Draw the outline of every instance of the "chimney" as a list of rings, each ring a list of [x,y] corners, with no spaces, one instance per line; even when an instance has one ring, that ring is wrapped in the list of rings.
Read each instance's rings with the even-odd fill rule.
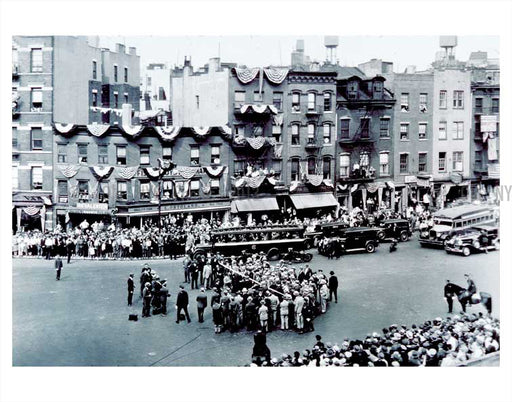
[[[125,53],[125,46],[124,44],[116,43],[116,52],[119,53]]]
[[[135,57],[136,53],[136,48],[134,47],[129,47],[129,53],[130,55],[134,55]]]
[[[132,122],[132,105],[130,104],[123,104],[122,107],[122,125],[130,127]]]
[[[217,58],[210,58],[209,60],[209,64],[208,71],[209,69],[209,74],[219,71],[220,63],[220,58],[216,57]]]
[[[191,57],[188,57],[188,59],[185,55],[184,63],[184,67],[183,72],[184,76],[187,76],[192,75],[193,72],[191,62]]]
[[[408,65],[405,70],[405,73],[408,74],[415,74],[416,72],[416,66],[414,65]]]

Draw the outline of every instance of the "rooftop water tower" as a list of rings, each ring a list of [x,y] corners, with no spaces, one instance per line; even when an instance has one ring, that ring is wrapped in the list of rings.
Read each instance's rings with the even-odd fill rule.
[[[455,58],[455,52],[454,50],[457,45],[457,36],[440,36],[439,40],[439,44],[441,48],[443,48],[445,52],[445,58],[447,61],[450,60],[454,60]]]
[[[326,60],[331,64],[336,64],[337,54],[337,48],[339,44],[339,37],[337,36],[325,36],[324,39],[324,45],[326,49]]]

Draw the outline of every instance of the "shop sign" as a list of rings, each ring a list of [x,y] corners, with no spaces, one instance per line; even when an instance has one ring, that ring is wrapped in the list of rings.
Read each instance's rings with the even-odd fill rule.
[[[409,175],[404,177],[404,182],[408,184],[412,183],[416,183],[417,181],[417,177],[413,175]]]
[[[91,210],[97,211],[99,210],[104,211],[108,210],[108,204],[106,203],[77,203],[76,208],[76,209]]]
[[[223,207],[227,209],[230,208],[230,204],[225,202],[212,202],[208,203],[201,203],[181,204],[177,204],[161,205],[161,211],[164,212],[178,210],[190,210],[199,209],[216,208]],[[158,211],[158,206],[144,206],[142,207],[138,207],[130,208],[128,211],[132,213],[135,212]]]

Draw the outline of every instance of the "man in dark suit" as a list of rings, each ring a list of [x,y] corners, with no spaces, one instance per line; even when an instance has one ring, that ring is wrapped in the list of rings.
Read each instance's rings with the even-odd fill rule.
[[[198,319],[199,323],[203,323],[204,321],[204,311],[207,306],[207,297],[205,293],[205,289],[201,287],[201,290],[199,294],[196,299],[197,303],[198,317],[200,318]]]
[[[176,302],[177,314],[176,323],[179,323],[180,319],[180,314],[182,309],[185,314],[188,323],[190,323],[191,322],[188,311],[188,306],[189,302],[188,293],[187,293],[182,285],[179,286],[180,290],[178,294]]]
[[[56,255],[55,264],[56,276],[56,280],[60,280],[61,272],[61,271],[63,264],[59,254]]]
[[[334,271],[330,271],[329,283],[328,288],[329,286],[329,301],[332,301],[333,294],[335,299],[335,303],[337,303],[337,297],[338,281],[337,277],[334,275]]]
[[[134,279],[133,281],[134,275],[135,274],[131,273],[127,281],[128,293],[128,306],[132,306],[133,295],[134,291]]]
[[[456,295],[455,290],[456,290],[454,284],[453,284],[448,280],[446,280],[446,284],[444,288],[444,296],[447,302],[448,306],[448,313],[452,313],[453,307],[453,298]]]

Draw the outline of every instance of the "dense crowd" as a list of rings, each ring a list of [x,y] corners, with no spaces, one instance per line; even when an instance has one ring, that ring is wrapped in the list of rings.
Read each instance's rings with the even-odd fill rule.
[[[394,325],[383,329],[381,334],[376,333],[370,334],[363,340],[350,340],[346,338],[340,343],[323,342],[321,336],[317,335],[313,347],[302,352],[296,351],[291,355],[286,354],[272,358],[267,350],[255,336],[255,349],[251,365],[260,366],[406,366],[414,367],[421,366],[458,366],[500,350],[500,320],[479,313],[458,315],[444,319],[438,318],[410,328]],[[265,355],[261,356],[262,349],[267,351]]]
[[[203,256],[194,260],[187,256],[183,262],[185,283],[191,283],[191,289],[202,287],[214,290],[210,300],[215,327],[217,333],[227,330],[234,332],[241,329],[271,331],[276,328],[306,332],[314,330],[313,319],[319,314],[326,312],[328,299],[330,295],[329,288],[333,287],[333,281],[320,270],[314,273],[308,265],[298,270],[281,261],[274,265],[269,263],[264,253],[252,254],[243,252],[240,256],[224,257],[219,254]]]

